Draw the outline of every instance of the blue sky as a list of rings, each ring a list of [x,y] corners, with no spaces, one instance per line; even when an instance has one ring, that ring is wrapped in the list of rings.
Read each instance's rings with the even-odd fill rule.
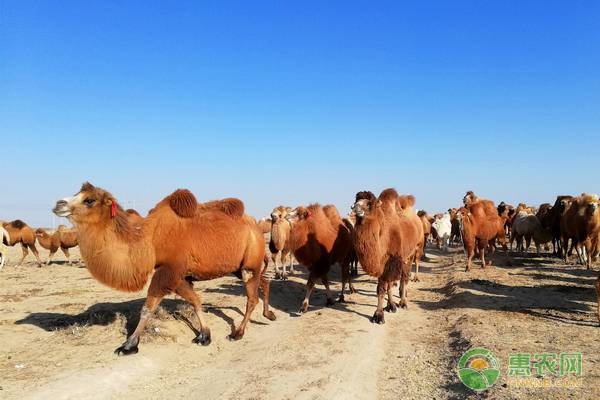
[[[0,219],[21,218],[34,226],[59,223],[49,212],[56,199],[75,193],[85,179],[109,190],[124,204],[146,211],[175,188],[188,187],[202,200],[233,196],[243,199],[250,213],[261,218],[277,204],[335,203],[345,214],[357,190],[396,187],[399,192],[416,194],[419,207],[433,212],[457,205],[467,189],[498,201],[538,203],[552,200],[558,193],[598,192],[600,133],[600,3],[596,1],[328,2],[123,2],[37,2],[0,0],[0,126],[3,193],[0,197]]]

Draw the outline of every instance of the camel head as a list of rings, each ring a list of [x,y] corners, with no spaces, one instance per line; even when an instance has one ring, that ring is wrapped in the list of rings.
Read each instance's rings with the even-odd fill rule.
[[[115,216],[119,208],[116,201],[112,195],[104,189],[98,188],[87,182],[82,185],[79,192],[74,197],[68,197],[58,201],[52,211],[57,215],[63,217],[68,217],[74,224],[94,224],[108,219]]]
[[[276,222],[281,219],[285,219],[287,215],[291,212],[292,212],[291,207],[277,206],[279,207],[274,208],[271,214],[271,218],[273,222]]]
[[[461,208],[457,210],[456,217],[459,223],[461,231],[463,230],[464,225],[465,221],[469,221],[471,214],[469,210],[469,209],[462,207]]]
[[[286,213],[284,218],[289,222],[291,223],[295,223],[299,221],[304,220],[310,217],[311,216],[311,212],[307,207],[301,206],[299,206],[294,209]]]
[[[467,192],[463,198],[463,204],[466,206],[478,200],[477,196],[475,195],[473,191],[467,191]]]
[[[600,203],[599,199],[597,195],[592,195],[584,193],[581,196],[581,204],[580,213],[590,217],[593,216],[600,207]]]
[[[35,234],[36,237],[43,237],[46,233],[47,235],[47,232],[41,228],[37,228],[39,229],[36,229]]]
[[[382,205],[381,201],[377,199],[373,196],[374,197],[362,198],[358,199],[351,208],[352,212],[356,217],[358,221],[359,220],[372,213],[379,207]]]

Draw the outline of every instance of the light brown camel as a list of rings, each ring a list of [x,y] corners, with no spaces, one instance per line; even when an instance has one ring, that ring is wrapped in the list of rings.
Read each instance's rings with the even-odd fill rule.
[[[50,251],[48,259],[46,264],[49,265],[53,257],[58,250],[60,248],[67,259],[69,265],[73,264],[70,258],[69,249],[78,246],[77,237],[77,232],[73,229],[69,229],[64,225],[60,225],[57,230],[50,234],[42,228],[38,228],[35,233],[39,244],[45,249]]]
[[[271,214],[271,225],[269,246],[269,250],[271,254],[271,258],[274,264],[275,270],[275,279],[287,280],[286,263],[289,263],[290,272],[293,273],[293,267],[292,256],[289,242],[290,232],[293,224],[285,217],[292,211],[291,207],[278,206],[274,208]],[[281,263],[282,271],[277,262],[278,255]]]
[[[208,345],[211,340],[210,331],[203,316],[200,298],[193,288],[194,281],[215,279],[233,273],[244,281],[247,298],[246,310],[241,324],[233,330],[229,338],[235,340],[241,339],[253,311],[258,302],[259,285],[263,291],[263,315],[270,320],[276,320],[274,313],[269,310],[269,282],[264,276],[263,262],[265,247],[264,239],[255,222],[244,214],[244,205],[239,199],[228,199],[198,204],[193,194],[187,190],[177,190],[157,204],[145,218],[126,213],[109,192],[86,183],[75,196],[58,201],[54,209],[57,215],[69,218],[77,230],[81,253],[89,271],[100,282],[119,290],[132,292],[141,290],[152,275],[145,303],[142,308],[137,328],[124,344],[115,351],[119,354],[132,354],[137,352],[139,339],[148,321],[164,296],[174,292],[193,305],[199,329],[194,342],[203,345]]]
[[[22,221],[20,220],[15,220],[13,221],[3,223],[3,227],[8,234],[8,238],[4,236],[3,243],[7,246],[13,246],[20,242],[22,250],[22,257],[17,266],[21,266],[30,249],[36,258],[40,267],[42,266],[38,251],[35,245],[35,241],[36,239],[34,230]]]
[[[461,229],[464,247],[467,254],[467,260],[466,271],[470,270],[471,264],[477,247],[482,263],[482,269],[492,262],[486,263],[485,256],[485,248],[496,239],[506,250],[506,238],[504,228],[506,220],[506,216],[502,217],[498,215],[495,207],[491,201],[487,200],[481,200],[476,202],[471,202],[465,207],[459,209],[457,216]]]
[[[407,295],[407,290],[412,262],[416,258],[419,245],[423,237],[423,233],[410,217],[406,215],[406,211],[398,207],[399,196],[394,189],[385,189],[377,199],[371,192],[360,192],[356,195],[353,210],[357,217],[355,228],[354,246],[359,260],[363,269],[368,275],[378,278],[377,291],[377,308],[370,322],[381,324],[385,323],[383,303],[387,292],[388,298],[386,311],[395,312],[398,306],[405,308],[408,304]],[[394,301],[391,291],[395,281],[400,281],[399,289],[401,301],[398,305]]]
[[[306,286],[306,294],[299,312],[304,313],[308,311],[309,305],[309,299],[317,279],[321,280],[326,289],[327,300],[326,304],[331,306],[335,303],[331,294],[328,277],[331,266],[335,264],[340,264],[342,268],[342,289],[339,299],[340,303],[345,301],[344,296],[345,283],[349,282],[349,276],[347,262],[352,242],[349,230],[343,223],[337,224],[332,224],[330,219],[319,204],[312,204],[307,207],[299,206],[286,217],[293,222],[290,238],[290,247],[299,263],[305,266],[310,271]],[[328,213],[332,215],[333,211],[329,209]],[[327,209],[334,206],[326,206]]]

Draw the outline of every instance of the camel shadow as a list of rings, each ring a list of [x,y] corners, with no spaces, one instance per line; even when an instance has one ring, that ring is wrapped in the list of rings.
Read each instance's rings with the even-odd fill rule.
[[[473,279],[457,283],[453,289],[464,289],[443,301],[434,301],[414,300],[422,309],[431,310],[466,308],[514,312],[579,326],[595,326],[598,322],[584,319],[591,314],[591,307],[584,303],[594,303],[596,298],[591,279],[588,283],[590,287],[585,287],[554,284],[549,284],[537,286],[510,286],[483,279]],[[448,292],[448,287],[422,290],[444,294]]]
[[[62,313],[42,312],[31,313],[25,318],[15,321],[16,325],[28,324],[36,326],[47,331],[52,331],[64,329],[74,325],[89,326],[109,326],[122,316],[125,320],[125,329],[128,336],[132,334],[139,322],[140,312],[145,300],[145,298],[120,302],[106,302],[94,304],[84,311],[76,315]],[[186,314],[191,307],[188,303],[180,299],[163,299],[160,304],[161,309],[174,319],[185,323],[197,336],[199,332]],[[233,333],[235,326],[234,319],[227,315],[223,310],[231,310],[243,316],[243,312],[238,307],[217,307],[207,302],[204,306],[205,312],[212,314],[228,323]],[[267,325],[266,323],[251,320],[252,324]]]
[[[281,312],[287,313],[291,317],[298,317],[298,311],[305,296],[306,286],[305,286],[308,275],[305,268],[298,265],[294,265],[295,273],[291,276],[301,279],[274,280],[270,280],[270,298],[269,302],[271,307]],[[365,318],[371,318],[371,316],[362,313],[351,308],[352,305],[364,305],[368,306],[371,304],[363,304],[358,302],[356,296],[360,295],[370,297],[375,297],[375,290],[370,290],[360,289],[354,294],[350,296],[346,294],[346,302],[337,302],[332,306],[326,306],[326,291],[322,285],[316,284],[311,295],[309,312],[317,311],[326,308],[331,308],[342,311],[354,313]],[[225,283],[216,287],[203,289],[204,292],[236,296],[245,296],[245,289],[243,284],[231,283]],[[337,299],[341,286],[341,274],[338,267],[329,272],[332,295]],[[352,279],[353,283],[358,283],[369,278],[365,275],[361,275]]]

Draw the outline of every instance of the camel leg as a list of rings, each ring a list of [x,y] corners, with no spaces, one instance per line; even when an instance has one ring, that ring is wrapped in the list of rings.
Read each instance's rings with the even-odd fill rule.
[[[50,251],[47,262],[46,261],[46,265],[50,265],[51,261],[53,257],[56,253],[56,251]]]
[[[338,299],[338,302],[345,302],[345,300],[344,293],[346,284],[348,284],[349,288],[349,294],[355,293],[355,290],[353,286],[351,281],[350,264],[346,262],[341,264],[342,282],[342,289],[340,295]]]
[[[209,345],[211,342],[211,334],[207,324],[204,318],[201,301],[197,293],[193,289],[193,284],[183,279],[180,284],[175,289],[175,293],[181,297],[193,306],[196,318],[199,325],[198,335],[193,339],[193,343],[199,344],[205,346]]]
[[[5,253],[0,252],[0,271],[3,268],[6,260],[6,258],[4,254]]]
[[[383,307],[384,297],[387,291],[388,286],[392,287],[389,282],[384,282],[380,276],[378,281],[377,288],[377,308],[371,320],[372,323],[382,324],[386,323],[385,322]]]
[[[525,254],[527,254],[531,243],[531,236],[526,236],[525,241]]]
[[[313,289],[314,289],[315,283],[315,278],[312,272],[313,271],[311,271],[308,278],[306,286],[306,291],[305,298],[302,303],[302,305],[299,311],[299,313],[304,313],[308,311],[309,303],[309,299]]]
[[[22,264],[24,260],[28,254],[29,252],[26,244],[21,243],[22,249],[22,257],[17,265],[18,266],[22,266]]]
[[[568,247],[569,241],[568,237],[567,237],[563,235],[562,240],[562,245],[560,251],[562,251],[565,264],[568,263]]]
[[[64,254],[67,260],[68,265],[72,265],[72,259],[71,261],[70,256],[69,249],[67,248],[61,248],[61,250]]]
[[[265,275],[266,268],[261,272],[260,283],[260,289],[263,295],[263,316],[272,321],[276,321],[276,316],[270,309],[270,282]]]
[[[420,281],[419,276],[419,267],[421,256],[420,252],[417,250],[415,253],[414,259],[415,269],[415,275],[413,279],[414,282],[418,282]]]
[[[485,249],[486,245],[484,241],[479,241],[478,245],[479,251],[480,256],[482,264],[482,268],[485,268],[486,266],[485,253]]]
[[[246,310],[242,321],[240,324],[228,338],[231,340],[240,340],[244,335],[246,326],[256,305],[258,304],[259,298],[258,294],[260,282],[260,273],[258,274],[253,274],[245,283],[247,297]]]
[[[327,299],[326,302],[326,306],[331,306],[335,304],[335,302],[331,294],[329,281],[328,278],[327,274],[326,274],[320,278],[326,290],[326,295]]]
[[[293,254],[290,250],[288,253],[289,265],[289,273],[293,275],[295,274],[295,272],[293,260]]]
[[[472,260],[474,256],[474,251],[475,247],[474,244],[472,246],[464,245],[466,246],[467,258],[466,272],[470,270],[472,264]]]
[[[173,276],[170,270],[164,269],[159,267],[154,274],[150,284],[145,302],[140,312],[140,318],[137,327],[133,333],[120,347],[115,350],[115,354],[124,355],[136,354],[138,350],[139,339],[151,317],[160,303],[163,297],[171,292],[170,287],[177,286],[177,283],[173,282]]]
[[[275,272],[275,279],[280,280],[278,279],[283,279],[281,273],[280,269],[277,263],[277,255],[280,253],[278,252],[276,253],[272,253],[271,256],[272,260],[274,264]]]
[[[287,278],[288,274],[286,271],[286,264],[289,252],[285,250],[282,250],[281,253],[281,263],[283,271],[282,275],[282,279],[285,280],[289,279]]]
[[[392,285],[388,285],[387,290],[387,304],[385,308],[385,311],[394,313],[397,312],[397,305],[394,300],[393,297],[393,287]]]
[[[42,267],[42,262],[40,258],[39,253],[34,243],[30,245],[28,245],[29,248],[37,259],[38,265],[40,267]]]

